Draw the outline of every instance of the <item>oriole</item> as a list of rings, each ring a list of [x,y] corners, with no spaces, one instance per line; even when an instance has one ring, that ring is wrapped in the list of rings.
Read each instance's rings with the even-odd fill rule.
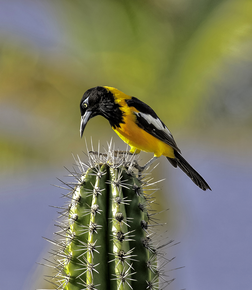
[[[151,107],[134,97],[127,95],[115,88],[106,86],[97,86],[86,91],[83,96],[80,103],[81,120],[80,129],[80,135],[82,136],[87,122],[92,118],[98,115],[105,117],[109,122],[112,128],[119,136],[122,140],[130,146],[130,153],[137,154],[142,151],[154,153],[154,157],[145,165],[145,167],[149,166],[155,159],[163,155],[167,158],[174,167],[179,167],[191,178],[193,182],[203,190],[211,189],[207,183],[189,164],[181,155],[181,152],[176,143],[170,131],[160,119]]]

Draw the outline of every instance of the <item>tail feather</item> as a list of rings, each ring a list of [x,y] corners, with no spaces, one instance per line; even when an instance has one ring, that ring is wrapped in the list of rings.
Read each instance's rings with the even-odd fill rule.
[[[210,187],[200,174],[195,170],[192,167],[179,153],[174,150],[174,153],[176,158],[171,158],[167,157],[167,158],[174,167],[176,167],[178,166],[182,171],[188,175],[195,184],[203,190],[211,189]]]

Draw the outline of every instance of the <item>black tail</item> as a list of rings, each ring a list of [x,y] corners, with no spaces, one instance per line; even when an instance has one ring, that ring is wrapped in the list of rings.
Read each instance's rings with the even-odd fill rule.
[[[199,173],[194,170],[191,166],[178,152],[174,150],[174,153],[176,158],[174,159],[167,157],[167,158],[174,167],[180,166],[178,167],[184,172],[191,178],[193,182],[203,190],[209,189],[211,190],[210,186],[207,183],[203,178],[203,177],[199,175]]]

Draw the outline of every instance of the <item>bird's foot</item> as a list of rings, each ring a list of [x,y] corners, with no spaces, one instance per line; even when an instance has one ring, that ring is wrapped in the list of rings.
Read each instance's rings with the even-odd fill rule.
[[[138,161],[134,161],[133,167],[134,167],[138,170],[138,174],[139,178],[141,178],[143,171],[149,168],[150,166],[158,157],[155,157],[155,156],[147,162],[144,166],[140,166],[137,162]]]
[[[88,153],[90,154],[102,156],[107,157],[107,153],[101,153],[97,151],[89,151]]]
[[[138,170],[138,177],[141,178],[143,171],[149,168],[150,166],[158,157],[155,157],[155,156],[149,160],[144,166],[140,166],[136,160],[134,160],[124,165],[128,166],[129,171],[131,167],[132,167]],[[113,156],[115,157],[119,157],[120,155],[123,157],[128,154],[129,155],[135,155],[135,153],[132,153],[128,151],[115,150],[114,152],[113,150]],[[96,155],[104,157],[108,157],[108,154],[106,153],[102,153],[95,151],[89,151],[89,155],[90,154]]]
[[[127,155],[125,154],[131,155],[135,154],[128,151],[116,150],[114,150],[113,153],[114,156],[117,157],[121,155]],[[105,153],[102,153],[95,151],[89,151],[89,155],[90,154],[105,156],[105,157],[109,154]]]

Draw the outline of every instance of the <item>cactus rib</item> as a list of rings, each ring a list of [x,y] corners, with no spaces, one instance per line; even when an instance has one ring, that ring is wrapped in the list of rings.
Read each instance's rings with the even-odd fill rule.
[[[63,222],[60,227],[64,230],[63,239],[57,243],[58,249],[55,256],[57,273],[52,277],[52,282],[57,285],[56,289],[73,290],[89,289],[105,290],[160,289],[160,272],[157,261],[158,253],[152,242],[153,233],[150,229],[151,217],[149,210],[151,204],[149,195],[144,192],[145,183],[136,174],[132,169],[135,159],[128,155],[116,156],[109,150],[106,155],[89,155],[89,163],[84,163],[78,160],[78,164],[82,174],[72,173],[78,182],[71,192],[71,201],[66,211],[68,220]]]

